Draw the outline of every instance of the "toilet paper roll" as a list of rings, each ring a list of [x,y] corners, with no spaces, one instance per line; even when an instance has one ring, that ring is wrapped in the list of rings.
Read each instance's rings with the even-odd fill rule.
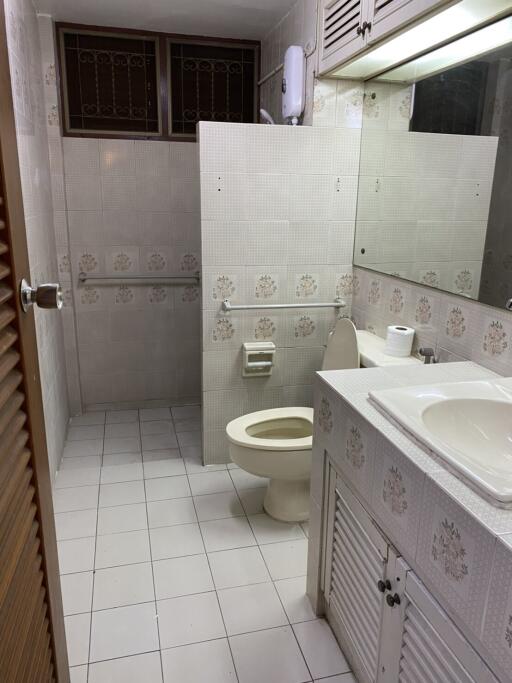
[[[411,354],[412,346],[415,330],[409,327],[401,325],[391,325],[387,327],[386,343],[385,344],[384,353],[391,356],[400,357],[406,357]]]

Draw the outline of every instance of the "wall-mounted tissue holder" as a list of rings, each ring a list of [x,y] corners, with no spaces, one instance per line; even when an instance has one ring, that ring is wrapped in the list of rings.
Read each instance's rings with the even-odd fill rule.
[[[272,374],[272,370],[274,363],[274,357],[276,348],[274,342],[247,342],[243,344],[243,362],[242,373],[243,377],[252,377],[269,376]]]

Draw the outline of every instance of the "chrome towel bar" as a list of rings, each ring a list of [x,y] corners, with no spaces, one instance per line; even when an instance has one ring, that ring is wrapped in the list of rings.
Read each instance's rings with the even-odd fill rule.
[[[161,276],[150,276],[138,275],[130,277],[122,276],[109,276],[89,275],[84,272],[80,272],[78,278],[80,285],[84,285],[90,282],[100,285],[149,285],[153,284],[168,285],[182,285],[199,284],[200,280],[199,272],[193,275]]]
[[[226,312],[238,310],[289,309],[314,308],[342,308],[346,307],[346,303],[340,299],[335,299],[334,302],[324,303],[320,303],[312,302],[308,303],[284,304],[266,304],[234,305],[227,299],[222,302],[222,310]]]

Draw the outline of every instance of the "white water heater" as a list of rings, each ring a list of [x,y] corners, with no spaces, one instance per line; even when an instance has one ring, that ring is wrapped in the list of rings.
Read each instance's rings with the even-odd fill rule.
[[[305,58],[302,46],[291,46],[286,49],[284,60],[282,87],[282,118],[293,125],[297,125],[304,108],[305,102]]]

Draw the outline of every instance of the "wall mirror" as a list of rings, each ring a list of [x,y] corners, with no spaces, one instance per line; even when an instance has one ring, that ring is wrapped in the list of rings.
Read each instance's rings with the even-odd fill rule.
[[[503,308],[512,294],[512,17],[508,17],[365,83],[360,171],[354,264],[444,290]]]

